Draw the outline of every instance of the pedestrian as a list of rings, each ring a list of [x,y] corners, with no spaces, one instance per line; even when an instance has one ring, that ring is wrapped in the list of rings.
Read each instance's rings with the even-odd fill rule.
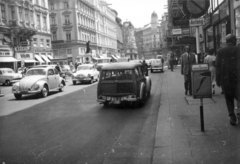
[[[208,51],[208,55],[205,57],[204,62],[205,63],[209,64],[209,69],[211,73],[212,87],[212,94],[215,94],[216,76],[216,58],[214,54],[214,50],[213,48]]]
[[[148,76],[148,66],[146,62],[145,61],[144,59],[142,63],[143,67],[143,71],[145,76]]]
[[[173,71],[174,60],[174,56],[172,52],[170,52],[170,56],[169,61],[171,71]]]
[[[230,124],[234,127],[237,123],[237,118],[234,111],[234,99],[235,99],[239,102],[240,100],[239,85],[239,71],[240,73],[239,66],[239,62],[240,48],[236,46],[236,42],[237,40],[235,35],[229,34],[226,37],[226,42],[227,44],[223,47],[219,49],[216,60],[216,79],[217,85],[223,89],[227,107],[230,119]]]
[[[59,74],[61,73],[60,67],[58,62],[57,65],[55,67]]]
[[[187,95],[189,90],[189,94],[192,95],[192,90],[191,73],[191,68],[192,64],[196,64],[195,54],[194,56],[190,51],[190,48],[187,44],[184,48],[184,52],[181,57],[181,74],[184,75],[184,81],[185,91],[185,95]]]

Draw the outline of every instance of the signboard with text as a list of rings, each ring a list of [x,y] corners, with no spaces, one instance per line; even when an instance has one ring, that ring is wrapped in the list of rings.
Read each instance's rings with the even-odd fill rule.
[[[172,29],[172,35],[181,35],[182,33],[182,29],[180,28],[178,29]]]
[[[190,19],[189,22],[189,26],[192,27],[199,26],[203,26],[204,24],[204,18],[200,18],[198,19]]]
[[[196,65],[192,65],[192,90],[193,98],[196,99],[208,98],[212,98],[212,89],[211,72],[210,73],[209,68],[208,64],[194,64]]]
[[[9,56],[7,57],[12,56],[13,56],[12,50],[11,52],[10,49],[0,48],[0,56]]]
[[[16,55],[17,59],[23,60],[34,59],[33,54],[31,53],[17,53],[17,57]]]

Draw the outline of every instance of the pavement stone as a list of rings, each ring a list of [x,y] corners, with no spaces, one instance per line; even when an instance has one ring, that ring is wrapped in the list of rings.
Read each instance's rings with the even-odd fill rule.
[[[180,69],[174,69],[174,71],[166,70],[163,75],[164,77],[162,88],[159,111],[156,133],[155,145],[153,155],[153,164],[216,164],[214,163],[223,164],[236,164],[240,163],[240,124],[236,126],[231,126],[229,123],[229,119],[225,100],[220,88],[216,87],[215,90],[216,92],[211,99],[204,99],[203,103],[204,115],[204,121],[205,131],[201,132],[200,115],[200,101],[184,94],[184,79],[180,72]]]

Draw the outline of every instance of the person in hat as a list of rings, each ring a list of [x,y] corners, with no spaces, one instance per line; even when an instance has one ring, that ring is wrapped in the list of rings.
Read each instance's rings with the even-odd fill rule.
[[[221,86],[223,90],[230,119],[230,124],[234,126],[237,124],[237,118],[234,111],[234,100],[235,98],[238,102],[240,100],[239,91],[239,75],[240,69],[238,65],[239,62],[240,48],[236,46],[236,44],[237,40],[235,35],[229,34],[226,37],[226,46],[220,48],[217,54],[216,61],[216,82],[219,87]]]

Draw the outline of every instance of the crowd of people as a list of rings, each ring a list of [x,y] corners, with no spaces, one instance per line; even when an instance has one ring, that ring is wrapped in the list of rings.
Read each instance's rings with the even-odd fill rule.
[[[193,95],[192,94],[191,68],[192,64],[201,63],[207,63],[209,66],[209,71],[211,72],[212,90],[212,94],[215,94],[215,86],[222,87],[222,94],[224,94],[229,115],[230,119],[230,124],[234,126],[237,124],[237,116],[240,120],[240,63],[239,65],[240,57],[240,47],[236,45],[237,41],[236,36],[229,33],[226,37],[226,45],[218,50],[216,54],[214,53],[215,51],[213,48],[208,50],[208,51],[203,58],[195,53],[190,51],[190,47],[188,45],[184,47],[184,52],[181,56],[181,74],[184,75],[184,80],[185,94]],[[236,106],[235,108],[234,102],[234,98],[237,102]],[[236,117],[235,110],[238,112]]]

